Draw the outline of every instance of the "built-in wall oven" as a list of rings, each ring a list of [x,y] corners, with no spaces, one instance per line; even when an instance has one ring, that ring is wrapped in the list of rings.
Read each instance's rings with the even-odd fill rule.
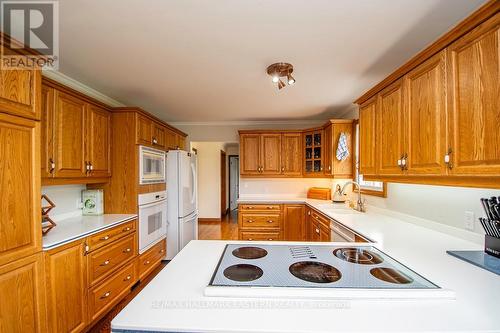
[[[141,254],[167,236],[167,195],[166,191],[158,191],[160,192],[155,192],[140,194],[138,198],[139,218],[139,253]]]
[[[159,150],[144,146],[139,146],[139,184],[145,184],[164,183],[166,179],[165,169],[166,155],[164,151]]]

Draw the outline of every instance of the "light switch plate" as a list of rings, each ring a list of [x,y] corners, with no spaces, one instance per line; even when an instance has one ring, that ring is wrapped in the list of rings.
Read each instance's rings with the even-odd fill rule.
[[[474,212],[470,211],[465,211],[465,228],[468,230],[473,231],[474,229]]]

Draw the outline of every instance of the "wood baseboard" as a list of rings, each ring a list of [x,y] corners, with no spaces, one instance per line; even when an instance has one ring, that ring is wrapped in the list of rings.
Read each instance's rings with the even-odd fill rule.
[[[217,222],[221,222],[221,218],[198,218],[198,222],[204,223]]]

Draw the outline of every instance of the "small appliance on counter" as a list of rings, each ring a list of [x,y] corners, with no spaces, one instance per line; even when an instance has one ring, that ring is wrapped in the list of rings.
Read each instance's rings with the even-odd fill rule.
[[[307,196],[308,199],[310,199],[331,200],[331,190],[330,188],[312,187],[308,189]]]
[[[95,189],[91,190],[82,190],[82,198],[83,206],[82,215],[91,215],[89,216],[98,215],[102,215],[104,212],[103,193],[103,189]]]
[[[494,197],[494,196],[489,199],[485,198],[481,198],[481,202],[487,218],[480,217],[479,220],[485,232],[485,244],[484,251],[447,251],[447,253],[451,255],[487,270],[500,275],[500,197]]]
[[[333,199],[332,199],[334,203],[342,203],[346,202],[347,198],[347,195],[344,193],[342,193],[342,190],[340,185],[338,183],[334,192]]]

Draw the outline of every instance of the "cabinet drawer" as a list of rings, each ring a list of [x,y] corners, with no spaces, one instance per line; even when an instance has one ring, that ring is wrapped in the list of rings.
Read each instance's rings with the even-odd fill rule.
[[[330,220],[316,211],[314,210],[312,210],[311,214],[313,221],[316,221],[320,223],[324,226],[329,228],[330,224]]]
[[[107,244],[109,244],[118,239],[135,231],[136,229],[136,219],[128,222],[124,223],[112,228],[91,236],[90,235],[88,239],[89,253]]]
[[[96,319],[102,314],[106,312],[110,307],[114,305],[114,302],[120,299],[128,293],[137,280],[135,265],[136,261],[133,261],[118,272],[111,278],[99,285],[89,290],[89,312],[90,320],[92,321]]]
[[[261,228],[274,228],[279,229],[281,225],[281,214],[242,214],[241,219],[241,228],[252,228],[256,227]]]
[[[139,260],[139,276],[141,280],[148,275],[160,262],[165,255],[166,247],[166,239],[164,239],[149,249],[144,253],[140,255]]]
[[[240,232],[240,238],[241,240],[254,241],[276,241],[281,239],[281,235],[280,232],[255,232],[244,231]]]
[[[239,209],[241,211],[281,211],[281,206],[278,204],[240,204]]]
[[[92,285],[113,271],[117,267],[128,261],[136,255],[136,242],[137,244],[136,234],[134,233],[112,244],[93,252],[88,255],[89,279],[90,284]]]

